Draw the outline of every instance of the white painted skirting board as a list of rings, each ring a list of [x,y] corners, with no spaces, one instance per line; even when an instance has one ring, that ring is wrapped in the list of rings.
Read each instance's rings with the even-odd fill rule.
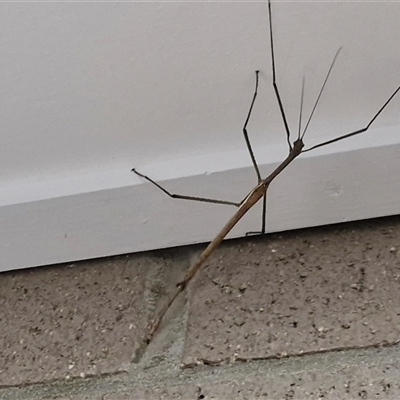
[[[143,181],[127,170],[112,172],[112,178],[90,184],[90,177],[71,183],[57,182],[57,194],[61,193],[64,186],[64,196],[52,196],[51,186],[56,184],[43,185],[40,196],[33,197],[28,186],[7,188],[1,200],[0,215],[1,271],[140,251],[209,241],[218,231],[234,211],[234,207],[200,203],[170,199],[151,185]],[[269,232],[396,214],[400,213],[400,138],[396,139],[398,126],[391,129],[375,130],[370,135],[375,135],[377,146],[358,148],[349,149],[350,141],[334,147],[336,153],[310,152],[307,157],[301,156],[271,185],[269,194],[267,227]],[[170,180],[165,179],[169,172],[182,167],[183,161],[161,165],[136,167],[156,178],[160,177],[162,183],[172,191],[187,194],[218,197],[222,199],[241,200],[255,184],[255,176],[250,167],[248,156],[242,153],[246,157],[243,166],[226,168],[237,155],[227,154],[223,157],[226,165],[218,172],[216,167],[210,174],[199,174],[197,164],[186,160],[185,176]],[[249,212],[233,231],[230,237],[243,236],[246,231],[258,229],[260,225],[260,207]],[[261,160],[261,170],[266,174],[278,164]]]
[[[0,122],[1,140],[0,153],[0,271],[210,241],[236,209],[231,207],[173,200],[129,171],[133,166],[175,192],[240,201],[256,183],[241,132],[255,88],[255,71],[260,69],[258,95],[247,127],[264,177],[286,156],[284,128],[273,88],[267,2],[93,2],[1,2],[0,7]],[[365,126],[400,83],[400,2],[308,1],[286,2],[274,0],[272,6],[277,80],[289,125],[294,132],[298,123],[302,82],[306,78],[302,124],[304,128],[336,51],[342,48],[305,139],[308,146]],[[300,156],[269,188],[268,232],[399,213],[400,92],[373,124],[369,133]],[[230,235],[235,238],[260,227],[260,207],[248,213]]]

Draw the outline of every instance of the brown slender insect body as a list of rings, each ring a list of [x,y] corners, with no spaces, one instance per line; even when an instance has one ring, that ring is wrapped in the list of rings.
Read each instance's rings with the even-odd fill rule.
[[[220,245],[223,240],[232,229],[240,220],[266,193],[270,183],[285,168],[300,154],[304,145],[301,139],[295,142],[291,151],[287,158],[265,179],[260,182],[255,188],[251,190],[236,212],[202,253],[197,261],[189,270],[182,281],[177,284],[177,288],[175,292],[160,312],[158,317],[153,322],[150,329],[148,340],[150,340],[159,326],[164,315],[175,299],[186,287],[191,280],[206,261],[214,250]]]
[[[290,140],[290,132],[276,80],[274,48],[272,29],[272,23],[271,2],[268,0],[269,25],[272,67],[274,92],[278,103],[280,112],[286,133],[287,141],[289,149],[289,153],[285,160],[266,178],[262,180],[259,170],[249,139],[247,131],[247,125],[257,96],[259,71],[256,71],[256,85],[253,97],[248,114],[243,127],[243,133],[253,166],[257,175],[258,183],[240,203],[174,194],[171,193],[150,178],[140,173],[134,169],[131,170],[157,187],[172,198],[191,200],[236,206],[239,208],[201,254],[199,258],[189,269],[182,281],[177,283],[177,287],[175,291],[166,303],[150,326],[147,338],[147,343],[151,340],[158,328],[165,314],[178,295],[184,290],[212,253],[216,249],[231,230],[252,207],[263,197],[263,214],[262,227],[260,233],[265,233],[266,199],[267,191],[271,182],[296,158],[302,153],[366,132],[372,124],[400,90],[400,85],[371,119],[365,127],[318,144],[306,149],[303,140],[307,129],[321,96],[338,55],[341,49],[338,50],[334,57],[316,100],[303,132],[301,134],[301,122],[304,91],[304,78],[302,88],[298,134],[296,139],[292,144]]]
[[[265,195],[272,180],[284,170],[297,156],[301,154],[301,151],[304,146],[302,139],[295,141],[293,147],[288,156],[267,178],[262,180],[247,196],[243,201],[239,208],[214,239],[207,247],[200,256],[198,260],[189,270],[182,281],[176,285],[185,287],[194,276],[211,254],[220,244],[227,235],[232,229],[249,210]]]

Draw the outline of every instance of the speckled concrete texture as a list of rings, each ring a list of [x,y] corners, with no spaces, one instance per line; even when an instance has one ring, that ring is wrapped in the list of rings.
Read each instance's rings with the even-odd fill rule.
[[[0,386],[8,386],[61,379],[83,378],[87,376],[123,371],[128,368],[141,344],[145,328],[152,317],[159,298],[165,289],[165,283],[172,277],[164,276],[171,261],[160,255],[139,255],[115,257],[107,259],[5,273],[1,275],[0,286],[0,306],[1,310],[0,341],[1,356],[0,361]]]
[[[129,363],[136,337],[141,331],[140,303],[144,286],[139,273],[144,268],[138,263],[132,263],[128,257],[113,261],[89,262],[84,265],[67,265],[2,274],[0,305],[2,310],[0,376],[1,385],[11,385],[95,374],[119,370]]]
[[[141,389],[130,393],[105,395],[104,400],[167,400],[176,399],[211,400],[254,399],[283,400],[296,399],[301,400],[308,399],[312,400],[323,399],[351,400],[358,399],[398,399],[400,395],[400,385],[397,374],[391,374],[391,366],[385,366],[383,372],[380,368],[364,366],[360,368],[354,367],[335,370],[330,373],[325,370],[321,372],[316,371],[297,374],[289,374],[282,376],[275,376],[273,380],[269,377],[252,375],[228,382],[221,382],[217,384],[210,384],[206,382],[201,382],[197,385],[180,386],[160,389]],[[355,381],[353,377],[361,374],[362,378]]]
[[[202,366],[196,368],[196,373],[184,369],[174,377],[171,373],[169,382],[166,386],[158,385],[154,380],[150,386],[139,380],[131,384],[130,390],[117,393],[105,394],[103,400],[153,400],[189,399],[198,400],[265,399],[282,400],[295,399],[299,400],[308,399],[350,400],[355,399],[398,399],[400,395],[399,372],[400,347],[396,346],[392,348],[360,350],[352,350],[345,352],[333,352],[325,354],[319,354],[282,360],[264,360],[260,362],[240,363],[216,367]],[[87,397],[73,396],[67,400],[81,400]],[[154,368],[154,378],[160,377]],[[165,374],[162,381],[167,381]]]
[[[359,223],[329,227],[250,239],[237,245],[228,252],[223,247],[218,251],[197,279],[190,303],[189,321],[184,360],[185,364],[194,365],[199,362],[214,364],[224,361],[244,360],[305,354],[337,349],[356,348],[397,343],[400,339],[400,226],[391,222],[371,221],[361,228]]]
[[[400,399],[400,312],[400,216],[368,221],[227,241],[218,249],[184,294],[179,296],[150,345],[145,346],[142,340],[147,325],[204,246],[195,246],[0,274],[0,287],[0,400],[67,400],[214,399]]]

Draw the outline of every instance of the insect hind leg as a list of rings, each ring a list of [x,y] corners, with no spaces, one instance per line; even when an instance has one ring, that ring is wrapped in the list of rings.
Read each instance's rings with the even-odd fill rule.
[[[158,183],[146,175],[139,172],[134,168],[132,168],[131,172],[133,172],[140,177],[146,180],[170,197],[174,199],[179,199],[195,201],[227,205],[231,205],[239,207],[241,203],[216,199],[205,198],[201,197],[193,196],[182,195],[170,192]]]
[[[266,233],[266,209],[267,193],[265,193],[263,197],[262,206],[262,219],[261,230],[259,231],[252,231],[246,232],[246,236],[250,236],[263,235]]]

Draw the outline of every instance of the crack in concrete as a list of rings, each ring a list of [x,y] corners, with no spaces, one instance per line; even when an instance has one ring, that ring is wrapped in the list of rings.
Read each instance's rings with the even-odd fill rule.
[[[249,378],[262,376],[265,381],[272,381],[278,377],[293,376],[304,373],[313,374],[325,370],[334,375],[338,371],[352,367],[358,367],[367,366],[371,368],[387,365],[400,369],[400,347],[396,345],[384,348],[354,349],[323,353],[278,359],[262,360],[245,360],[241,363],[213,365],[200,365],[195,368],[182,369],[176,361],[171,365],[171,360],[165,360],[157,365],[135,365],[126,373],[103,375],[87,379],[78,379],[48,383],[34,384],[28,386],[0,389],[0,399],[9,400],[45,399],[61,397],[62,396],[91,395],[105,396],[111,393],[121,393],[135,391],[138,387],[156,389],[185,385],[195,385],[199,388],[198,382],[206,381],[209,385],[239,380],[245,376]],[[384,377],[384,370],[380,373]]]

